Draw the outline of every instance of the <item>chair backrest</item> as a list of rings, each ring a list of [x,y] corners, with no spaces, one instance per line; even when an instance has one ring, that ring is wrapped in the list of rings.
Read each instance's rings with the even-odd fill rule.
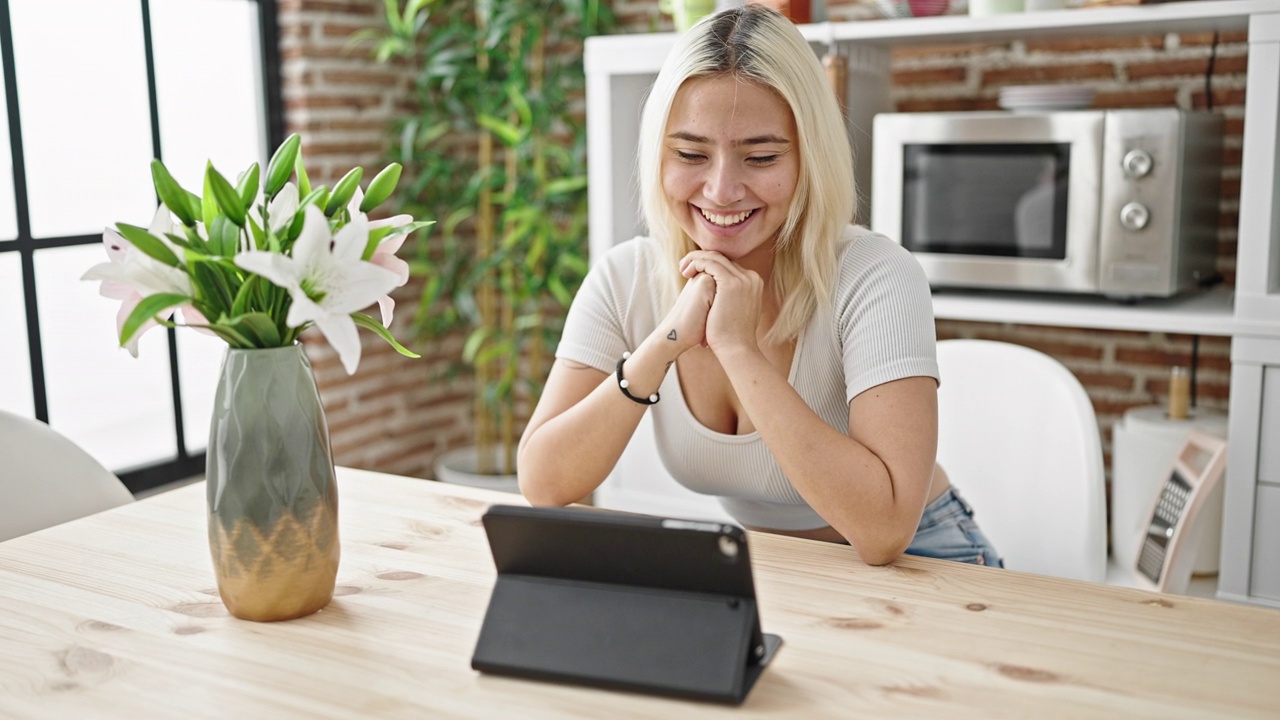
[[[1102,583],[1106,574],[1106,530],[1105,481],[1100,435],[1093,407],[1080,381],[1061,363],[1044,353],[1019,345],[985,340],[944,340],[937,347],[941,376],[939,392],[939,461],[953,483],[975,508],[975,519],[1011,569]]]
[[[44,423],[0,410],[0,542],[5,540],[131,502],[134,497],[119,479],[76,444]]]

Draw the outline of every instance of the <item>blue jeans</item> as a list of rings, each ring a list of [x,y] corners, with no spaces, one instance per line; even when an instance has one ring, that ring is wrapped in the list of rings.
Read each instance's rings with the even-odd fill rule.
[[[945,493],[933,501],[925,508],[915,536],[905,553],[920,556],[1002,568],[1005,564],[993,546],[975,523],[973,510],[954,488],[949,488]]]

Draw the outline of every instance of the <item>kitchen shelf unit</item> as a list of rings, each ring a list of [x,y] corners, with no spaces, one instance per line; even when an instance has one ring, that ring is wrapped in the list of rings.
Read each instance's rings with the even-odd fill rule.
[[[1006,14],[986,17],[947,16],[878,21],[819,23],[799,27],[819,54],[833,48],[849,59],[850,97],[860,101],[849,107],[851,139],[859,152],[855,171],[861,184],[868,180],[870,113],[891,109],[889,61],[892,47],[1058,38],[1196,32],[1248,32],[1249,53],[1238,230],[1236,287],[1173,299],[1124,304],[1097,298],[936,291],[934,301],[937,318],[1044,325],[1226,336],[1232,339],[1229,451],[1218,597],[1280,607],[1280,3],[1275,0],[1201,0],[1166,4]],[[677,35],[664,33],[590,38],[586,45],[590,247],[593,258],[641,231],[634,181],[639,116],[645,95]],[[660,468],[648,429],[643,427],[598,494],[599,503],[649,512],[725,518],[715,501],[684,491]]]

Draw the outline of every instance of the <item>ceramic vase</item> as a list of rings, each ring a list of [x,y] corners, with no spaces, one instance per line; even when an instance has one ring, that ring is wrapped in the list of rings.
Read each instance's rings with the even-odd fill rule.
[[[337,520],[338,503],[328,429],[311,366],[300,343],[289,347],[262,349],[227,349],[217,389],[207,454],[208,535],[219,593],[228,610],[238,618],[259,621],[287,620],[311,614],[324,607],[332,599],[340,553]]]

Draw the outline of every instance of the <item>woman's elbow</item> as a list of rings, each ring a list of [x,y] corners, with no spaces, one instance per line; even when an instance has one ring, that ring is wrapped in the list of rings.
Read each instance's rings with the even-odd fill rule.
[[[570,504],[575,501],[562,496],[551,483],[540,481],[530,474],[518,470],[517,475],[518,487],[523,497],[534,507],[560,507]]]
[[[858,543],[852,543],[861,560],[870,566],[882,566],[891,564],[899,558],[909,546],[913,536],[904,538],[878,538],[868,539]]]

